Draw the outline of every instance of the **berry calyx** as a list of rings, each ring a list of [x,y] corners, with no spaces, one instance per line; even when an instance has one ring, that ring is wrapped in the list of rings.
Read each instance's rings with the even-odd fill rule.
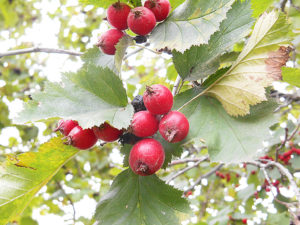
[[[141,95],[137,95],[132,101],[131,103],[134,108],[134,113],[136,113],[140,111],[145,111],[147,110],[145,106],[143,101],[143,97]]]
[[[143,36],[148,34],[152,31],[156,24],[156,21],[155,16],[152,11],[145,7],[138,7],[132,10],[131,10],[128,16],[127,21],[128,26],[132,32],[134,32],[135,34],[142,35]]]
[[[154,139],[143,139],[135,144],[131,150],[129,157],[129,164],[133,172],[139,175],[144,176],[151,175],[153,174],[160,169],[164,162],[165,158],[165,153],[161,143]]]
[[[146,87],[146,91],[144,92],[143,97],[144,103],[146,107],[151,113],[161,115],[168,113],[171,109],[173,105],[173,96],[171,92],[168,88],[164,86],[159,84],[155,84],[150,87],[148,86]]]
[[[159,123],[155,115],[154,115],[148,111],[141,111],[134,114],[131,126],[132,133],[138,137],[146,137],[154,135],[158,130]]]
[[[120,30],[124,30],[128,28],[127,21],[128,14],[129,14],[131,9],[128,5],[124,3],[116,2],[109,7],[107,11],[107,19],[110,24],[114,27]]]
[[[66,120],[60,119],[62,120],[59,120],[57,127],[54,131],[54,132],[59,131],[64,135],[67,136],[74,127],[78,126],[78,122],[73,120]]]
[[[66,144],[72,145],[73,146],[79,149],[84,150],[88,149],[95,145],[97,141],[97,138],[94,133],[92,129],[82,129],[82,127],[78,126],[77,126],[73,128],[67,137],[68,140]]]
[[[170,111],[169,113],[164,116],[161,120],[159,124],[159,131],[163,138],[169,142],[174,143],[182,141],[188,134],[189,130],[189,123],[185,115],[180,112],[176,111]]]
[[[106,142],[112,142],[118,140],[121,135],[122,135],[123,131],[116,128],[112,126],[106,122],[97,127],[93,127],[94,134],[95,134],[97,138]]]
[[[116,50],[115,46],[116,46],[120,39],[125,35],[122,31],[115,29],[111,29],[107,31],[98,38],[98,41],[96,45],[98,47],[103,51],[103,53],[110,55],[114,55]]]
[[[154,13],[155,17],[158,22],[165,20],[169,14],[171,6],[169,0],[147,0],[144,5],[145,7],[149,9]]]

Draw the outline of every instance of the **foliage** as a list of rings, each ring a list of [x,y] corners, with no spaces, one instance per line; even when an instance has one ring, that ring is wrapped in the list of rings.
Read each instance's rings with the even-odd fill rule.
[[[299,98],[299,71],[300,53],[298,0],[291,1],[284,8],[286,13],[280,13],[282,2],[271,0],[262,1],[256,0],[171,0],[172,11],[168,18],[156,26],[145,44],[136,45],[131,31],[118,43],[116,56],[105,55],[94,45],[99,34],[108,28],[105,9],[115,1],[80,0],[76,2],[63,0],[55,1],[38,1],[0,0],[0,38],[4,44],[0,46],[0,51],[32,47],[44,42],[29,35],[32,31],[48,25],[45,21],[55,22],[54,42],[49,41],[49,46],[83,52],[83,57],[47,55],[42,53],[0,57],[0,213],[0,225],[10,221],[22,225],[39,223],[31,216],[39,212],[40,216],[50,214],[60,215],[65,224],[83,223],[114,224],[179,224],[183,221],[187,224],[242,224],[242,219],[246,218],[254,224],[287,224],[295,217],[280,201],[288,203],[288,207],[298,208],[292,204],[297,200],[293,186],[280,169],[269,164],[259,157],[272,157],[278,165],[284,166],[299,187],[299,178],[293,176],[299,169],[299,120],[300,115]],[[190,133],[184,141],[174,144],[163,141],[160,135],[153,137],[163,143],[166,159],[162,169],[154,176],[140,177],[132,173],[128,165],[128,158],[132,145],[122,146],[118,143],[99,144],[89,151],[79,151],[63,144],[60,136],[52,132],[58,118],[75,119],[85,128],[100,124],[106,121],[119,128],[128,128],[133,112],[130,102],[136,94],[143,94],[146,85],[161,83],[176,92],[173,110],[179,110],[186,115],[190,123]],[[79,216],[78,209],[84,198],[99,202],[92,219],[90,215]],[[53,67],[60,63],[64,72],[56,82],[49,81]],[[16,113],[13,106],[22,100],[24,107],[18,118],[12,119]],[[140,0],[123,1],[134,7],[143,4]],[[80,69],[64,68],[70,61]],[[281,93],[271,85],[275,79],[279,84]],[[67,205],[74,206],[73,214],[66,210]],[[289,151],[290,161],[282,160]],[[270,213],[274,207],[278,214]],[[178,78],[182,79],[178,85]]]

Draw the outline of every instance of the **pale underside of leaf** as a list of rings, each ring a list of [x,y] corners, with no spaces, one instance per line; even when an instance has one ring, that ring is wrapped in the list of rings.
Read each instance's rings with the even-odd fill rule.
[[[216,0],[212,1],[200,0],[187,0],[174,11],[167,20],[157,26],[153,31],[149,39],[156,49],[161,49],[166,47],[172,50],[176,50],[183,53],[187,49],[194,45],[198,46],[202,44],[207,44],[212,34],[217,31],[222,21],[226,18],[226,14],[235,0]]]
[[[122,61],[128,47],[128,46],[133,45],[133,40],[130,36],[126,35],[118,42],[118,44],[116,46],[116,52],[114,58],[115,65],[118,71],[121,71]]]
[[[0,165],[0,210],[1,214],[0,219],[0,224],[5,224],[9,221],[16,219],[23,211],[34,196],[57,172],[66,162],[78,152],[78,150],[70,146],[64,145],[60,137],[53,139],[39,147],[39,152],[30,152],[15,156],[9,156],[5,164]]]
[[[36,121],[50,118],[59,117],[67,119],[77,120],[82,127],[85,128],[93,127],[95,125],[99,125],[106,121],[115,127],[120,128],[126,128],[129,124],[133,113],[133,109],[131,105],[128,105],[124,107],[110,104],[105,101],[94,94],[97,90],[101,90],[101,88],[94,85],[89,86],[89,80],[86,76],[86,83],[81,83],[84,88],[80,87],[66,77],[63,77],[62,84],[48,82],[45,88],[45,91],[41,93],[37,93],[32,96],[35,101],[31,101],[25,105],[25,109],[21,112],[19,117],[14,119],[14,123],[24,123],[30,121]],[[111,91],[115,91],[116,95],[122,95],[116,89]],[[81,81],[78,77],[76,81]],[[108,98],[113,96],[107,96]]]
[[[265,92],[265,88],[271,85],[273,81],[281,79],[281,67],[285,65],[288,59],[291,48],[286,46],[289,44],[290,38],[288,34],[289,28],[283,15],[279,15],[276,11],[272,11],[272,12],[264,14],[256,23],[252,36],[236,61],[229,70],[210,87],[205,92],[205,94],[217,98],[222,104],[228,113],[233,116],[243,116],[248,114],[251,106],[266,100]]]

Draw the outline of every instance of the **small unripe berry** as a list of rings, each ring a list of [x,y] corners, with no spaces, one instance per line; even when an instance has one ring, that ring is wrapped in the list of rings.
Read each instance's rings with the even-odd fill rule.
[[[109,7],[107,11],[107,19],[110,24],[114,27],[120,30],[124,30],[128,28],[127,21],[128,14],[129,14],[131,9],[128,5],[124,3],[116,2]]]
[[[129,164],[133,172],[139,175],[144,176],[150,175],[153,174],[160,169],[164,162],[165,158],[165,153],[161,143],[154,139],[143,139],[135,144],[131,150],[129,157]]]
[[[98,41],[96,45],[97,46],[103,51],[103,53],[110,55],[114,55],[116,50],[115,46],[116,46],[120,39],[125,35],[122,31],[115,29],[111,29],[107,31],[98,38]]]
[[[75,126],[71,131],[68,136],[67,135],[68,140],[67,144],[72,145],[77,148],[83,150],[89,149],[95,145],[97,141],[97,138],[94,133],[92,129],[81,129],[83,128],[79,126]]]
[[[134,108],[134,112],[136,113],[140,111],[145,111],[147,110],[145,106],[143,101],[143,97],[141,95],[137,95],[132,101],[131,103]]]
[[[59,120],[57,128],[54,131],[54,132],[59,131],[64,135],[67,136],[73,128],[77,126],[78,124],[78,122],[73,120],[66,120],[60,119],[62,120]]]
[[[141,111],[134,114],[133,119],[131,125],[132,133],[138,137],[146,137],[154,135],[158,130],[159,121],[157,120],[155,115],[152,114],[148,111]]]
[[[159,84],[156,84],[151,86],[152,87],[147,86],[143,96],[144,103],[146,107],[151,113],[156,114],[162,115],[168,113],[171,109],[173,105],[173,96],[171,92],[168,88],[164,86]]]
[[[169,0],[147,0],[144,5],[146,7],[152,11],[154,13],[155,17],[158,22],[162,21],[166,19],[169,13],[171,8]]]
[[[135,34],[141,35],[143,36],[148,34],[152,31],[156,24],[156,21],[155,16],[152,11],[145,7],[138,7],[130,11],[127,20],[128,26],[132,32],[136,33]]]
[[[159,124],[159,131],[163,138],[169,142],[174,143],[182,141],[188,135],[189,129],[189,123],[185,115],[180,112],[176,111],[170,111],[169,113],[164,116],[161,120]]]
[[[106,142],[112,142],[118,140],[121,135],[123,132],[123,131],[111,126],[111,125],[106,122],[102,124],[101,123],[100,127],[93,127],[93,130],[97,138]]]

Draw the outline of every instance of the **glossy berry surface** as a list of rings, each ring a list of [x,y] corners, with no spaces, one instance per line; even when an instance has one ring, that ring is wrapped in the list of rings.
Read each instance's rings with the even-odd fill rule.
[[[163,164],[165,159],[165,155],[164,150],[161,144],[157,140],[153,139],[143,139],[135,144],[131,150],[129,157],[129,164],[133,172],[139,175],[144,176],[150,175],[153,174],[160,169]]]
[[[146,137],[154,135],[158,130],[159,122],[156,117],[156,116],[151,113],[148,111],[141,111],[134,114],[133,119],[131,125],[132,133],[138,137]]]
[[[134,32],[135,34],[142,35],[143,36],[148,34],[152,31],[156,24],[156,21],[155,16],[152,11],[145,7],[138,7],[136,8],[131,10],[131,11],[128,16],[127,20],[128,26],[132,32]]]
[[[96,45],[97,46],[103,51],[103,53],[110,55],[114,55],[116,50],[115,46],[116,46],[120,39],[125,35],[122,31],[115,29],[110,29],[101,35],[98,39],[98,41]]]
[[[139,95],[137,95],[132,101],[131,103],[134,108],[134,113],[136,113],[140,111],[144,111],[147,110],[144,104],[143,100],[143,96]]]
[[[245,217],[243,220],[242,218],[242,223],[245,224],[247,224],[247,219]]]
[[[95,134],[97,138],[106,142],[112,142],[118,140],[121,135],[122,135],[123,131],[116,128],[112,126],[106,122],[97,127],[93,127],[94,134]]]
[[[144,5],[145,7],[149,9],[153,12],[155,16],[157,21],[159,22],[165,20],[169,14],[171,8],[169,0],[147,0]]]
[[[73,128],[67,137],[68,137],[68,144],[70,144],[79,149],[83,150],[88,149],[92,147],[96,144],[97,140],[97,138],[94,133],[92,129],[82,129],[82,127],[78,126],[77,126]]]
[[[170,111],[169,113],[162,118],[159,124],[159,131],[163,138],[169,142],[174,143],[182,141],[188,134],[189,130],[189,123],[185,115],[180,112],[176,111]]]
[[[74,127],[78,126],[78,122],[73,120],[66,120],[60,119],[62,120],[59,120],[57,128],[53,131],[57,132],[55,131],[60,131],[63,135],[67,136]]]
[[[164,86],[159,84],[156,84],[151,86],[152,87],[147,86],[143,96],[144,103],[148,111],[149,111],[154,114],[162,115],[168,113],[171,109],[173,105],[173,96],[171,92],[168,88]]]
[[[128,5],[124,3],[116,2],[109,7],[107,11],[107,19],[110,24],[114,27],[120,30],[124,30],[128,28],[127,21],[128,14],[129,14],[131,9]]]

